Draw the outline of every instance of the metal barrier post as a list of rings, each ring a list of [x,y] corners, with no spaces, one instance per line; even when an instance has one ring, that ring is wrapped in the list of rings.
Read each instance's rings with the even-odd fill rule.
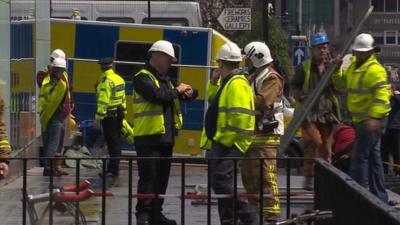
[[[185,160],[182,160],[181,167],[181,224],[184,225],[185,225]]]
[[[25,225],[26,225],[26,219],[27,195],[27,159],[23,159],[23,182],[22,199],[22,207],[23,213],[22,224]]]
[[[234,199],[233,203],[234,213],[234,225],[237,225],[237,160],[235,159],[233,159],[234,167],[234,175],[233,179],[234,177],[233,183],[234,181]]]
[[[105,222],[106,216],[106,169],[107,159],[102,159],[102,181],[103,179],[102,186],[102,223],[100,224],[104,225],[107,223]]]
[[[76,182],[76,193],[78,196],[80,189],[79,191],[80,175],[80,159],[76,159]],[[80,212],[79,207],[79,201],[76,201],[75,206],[75,224],[79,224],[80,217],[79,219]]]
[[[291,185],[291,160],[289,159],[285,159],[287,160],[286,167],[286,207],[286,216],[288,220],[290,218],[291,210],[291,193],[290,189]]]
[[[50,174],[49,195],[49,225],[53,225],[53,187],[53,177],[54,173],[53,172],[54,168],[53,163],[54,158],[51,158],[46,160],[50,160]]]
[[[264,159],[259,159],[259,170],[260,168],[259,175],[260,173],[259,182],[260,182],[259,185],[260,186],[259,193],[259,215],[260,225],[262,225],[263,219],[263,208],[264,192],[263,194],[264,189],[264,185],[263,181],[264,173],[263,167]]]
[[[211,171],[212,169],[211,164],[211,160],[213,159],[207,159],[208,168],[207,175],[207,225],[211,225]]]
[[[131,225],[132,225],[132,184],[133,180],[132,179],[132,159],[129,159],[129,163],[128,180],[129,183],[127,184],[129,185],[128,188],[128,224]]]

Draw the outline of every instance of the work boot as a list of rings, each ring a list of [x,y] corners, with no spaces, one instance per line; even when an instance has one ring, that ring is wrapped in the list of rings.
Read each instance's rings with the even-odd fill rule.
[[[109,178],[107,177],[113,178],[117,178],[119,175],[119,173],[107,172],[106,173],[104,177]],[[98,173],[98,176],[101,178],[103,178],[103,173]]]
[[[48,168],[45,167],[43,171],[43,176],[50,176],[51,172],[51,170],[52,169]],[[59,177],[63,175],[59,172],[55,170],[53,172],[53,177]]]
[[[264,221],[266,225],[271,225],[269,224],[274,225],[278,222],[278,219],[264,218]]]
[[[150,221],[150,216],[146,213],[140,213],[136,215],[137,225],[150,225],[149,219]]]
[[[159,225],[177,225],[176,221],[175,220],[169,219],[164,215],[161,212],[159,219]]]
[[[55,170],[56,171],[62,175],[69,175],[69,173],[65,170],[64,170],[62,165],[63,165],[62,159],[57,158],[53,160],[53,167]]]

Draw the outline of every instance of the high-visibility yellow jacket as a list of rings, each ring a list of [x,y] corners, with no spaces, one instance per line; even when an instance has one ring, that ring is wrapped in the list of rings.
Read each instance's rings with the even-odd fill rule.
[[[56,80],[50,79],[49,82],[43,83],[40,89],[39,99],[38,106],[38,111],[40,114],[40,121],[43,132],[46,129],[49,121],[53,116],[57,109],[62,103],[65,97],[69,97],[68,83],[62,79]]]
[[[141,95],[134,91],[133,96],[134,129],[134,136],[141,136],[157,134],[165,134],[166,132],[164,123],[163,106],[159,104],[150,103],[150,102],[144,99]],[[183,122],[183,117],[180,108],[180,103],[178,97],[174,101],[174,114],[175,112],[174,121],[174,125],[176,129],[181,129]],[[155,76],[149,71],[145,69],[141,69],[135,76],[142,74],[147,75],[154,83],[157,88],[161,88],[159,82]],[[169,81],[169,85],[173,88],[173,84]]]
[[[338,88],[343,89],[347,92],[347,107],[352,116],[353,123],[358,123],[370,117],[375,118],[382,118],[388,116],[390,109],[390,87],[388,83],[386,70],[384,68],[378,61],[373,53],[360,67],[356,68],[356,62],[355,57],[352,57],[350,64],[346,71],[339,71],[333,75],[332,79]]]
[[[229,79],[221,91],[218,101],[218,113],[217,118],[216,131],[212,139],[214,141],[222,144],[228,147],[236,146],[241,152],[245,153],[251,144],[255,125],[255,115],[254,94],[245,76],[241,74],[236,74],[231,78]]]
[[[101,74],[100,79],[100,83],[96,86],[97,96],[97,109],[95,117],[96,120],[101,120],[107,116],[112,116],[116,115],[117,110],[119,106],[123,106],[124,112],[126,109],[125,84],[124,79],[117,74],[111,69],[109,69]]]

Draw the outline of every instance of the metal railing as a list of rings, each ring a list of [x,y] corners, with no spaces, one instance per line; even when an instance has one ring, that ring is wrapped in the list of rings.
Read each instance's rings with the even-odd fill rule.
[[[259,193],[257,194],[244,193],[238,192],[238,166],[241,160],[259,160],[260,165],[269,158],[205,158],[173,157],[169,158],[147,157],[143,158],[135,157],[121,157],[116,159],[125,160],[128,164],[128,216],[127,224],[133,224],[133,220],[132,216],[133,212],[133,199],[176,198],[180,199],[180,224],[184,225],[186,217],[186,209],[185,204],[187,200],[206,199],[206,207],[207,225],[211,225],[211,214],[212,200],[224,198],[239,199],[256,199],[259,203],[259,207],[258,211],[260,219],[260,224],[263,224],[263,204],[264,198],[273,196],[270,194],[264,194],[263,182],[260,182]],[[87,158],[68,158],[68,160],[75,160],[76,164],[75,173],[75,189],[65,192],[64,188],[56,188],[55,182],[53,174],[50,175],[48,193],[37,195],[29,195],[29,187],[27,182],[28,172],[27,163],[31,160],[55,160],[52,158],[10,158],[11,161],[15,160],[19,160],[23,162],[22,181],[22,225],[29,224],[27,220],[29,218],[32,225],[40,224],[39,221],[44,219],[37,216],[34,207],[36,202],[48,202],[48,220],[50,225],[54,224],[54,210],[62,204],[66,202],[65,206],[70,214],[74,219],[76,224],[86,224],[84,215],[80,210],[79,203],[92,197],[101,197],[101,224],[106,224],[107,209],[106,211],[107,198],[111,196],[126,196],[124,195],[107,191],[107,179],[101,179],[101,190],[96,192],[87,187],[82,189],[81,170],[80,166],[83,159],[87,160]],[[133,193],[133,165],[136,160],[169,160],[176,165],[180,166],[180,194]],[[211,175],[212,171],[211,160],[232,160],[234,164],[233,193],[219,194],[211,194]],[[186,194],[186,185],[187,169],[188,165],[200,163],[208,165],[207,176],[207,194]],[[281,197],[285,197],[286,211],[286,219],[292,219],[292,194],[291,173],[293,161],[298,160],[304,160],[304,158],[278,158],[273,160],[277,160],[284,161],[286,180],[286,191],[279,194]],[[107,162],[111,158],[92,158],[89,160],[101,160],[103,176],[106,174],[106,168]],[[234,207],[233,217],[238,219],[236,201],[233,201]],[[264,175],[263,167],[260,166],[260,180]],[[296,193],[296,195],[303,194],[313,194],[312,193]],[[285,224],[282,220],[280,224]]]

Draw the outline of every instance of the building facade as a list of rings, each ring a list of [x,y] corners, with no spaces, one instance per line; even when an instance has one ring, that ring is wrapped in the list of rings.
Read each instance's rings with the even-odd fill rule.
[[[380,60],[386,67],[390,76],[391,81],[398,81],[398,69],[400,73],[400,0],[353,0],[353,8],[358,10],[354,10],[354,22],[356,18],[360,18],[371,5],[374,6],[374,11],[367,21],[362,30],[365,32],[372,34],[375,40],[375,44],[380,48],[380,52],[378,53],[378,57]]]

